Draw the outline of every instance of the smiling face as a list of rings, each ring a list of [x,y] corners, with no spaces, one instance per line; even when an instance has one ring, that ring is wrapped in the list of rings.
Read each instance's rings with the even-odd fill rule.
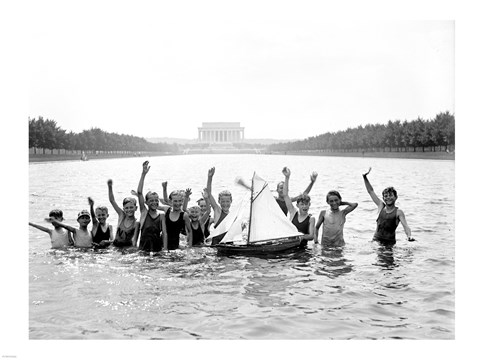
[[[229,195],[223,195],[219,197],[219,204],[223,212],[228,212],[232,203],[232,197]]]
[[[336,195],[328,195],[327,198],[327,202],[330,206],[331,210],[335,211],[338,210],[341,202],[341,199]]]
[[[310,205],[310,202],[308,201],[302,200],[297,202],[297,207],[302,215],[308,214],[309,209]]]
[[[179,194],[177,195],[173,195],[172,198],[172,207],[174,211],[180,211],[183,204],[183,196]]]
[[[384,192],[383,195],[383,200],[387,206],[393,206],[395,203],[397,199],[397,196],[392,192]]]
[[[188,214],[191,221],[194,222],[198,220],[200,216],[200,207],[196,206],[188,209]]]
[[[95,211],[95,215],[99,223],[103,225],[104,224],[105,224],[108,217],[109,216],[108,211],[106,211],[102,209],[97,208]]]
[[[126,202],[123,206],[123,210],[125,213],[127,217],[134,217],[137,206],[132,202]]]
[[[206,201],[204,200],[200,200],[197,202],[199,207],[200,207],[201,214],[204,214],[207,208]]]
[[[159,198],[158,194],[154,193],[150,194],[147,194],[146,199],[146,205],[148,206],[149,210],[155,210],[158,208],[159,204]]]

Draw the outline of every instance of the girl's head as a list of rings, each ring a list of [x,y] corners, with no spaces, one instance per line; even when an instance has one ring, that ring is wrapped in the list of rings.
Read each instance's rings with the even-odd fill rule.
[[[154,210],[155,210],[158,208],[159,204],[159,195],[155,192],[153,192],[149,191],[145,196],[145,201],[149,209]]]
[[[105,206],[98,206],[95,210],[95,216],[99,222],[99,223],[104,224],[109,215],[108,212],[108,208]]]
[[[221,192],[220,192],[218,196],[219,205],[223,211],[228,212],[233,200],[232,195],[229,190],[225,190]]]
[[[384,202],[388,205],[393,205],[397,199],[398,198],[397,193],[397,191],[392,187],[388,187],[383,190],[382,194]]]
[[[310,200],[311,202],[310,196],[306,194],[301,194],[297,199],[296,203],[299,210],[304,212],[308,212],[310,205]]]
[[[341,196],[339,192],[335,190],[332,190],[328,192],[326,196],[326,201],[330,206],[332,210],[338,210],[339,207],[341,203]]]
[[[279,197],[283,197],[283,193],[284,181],[282,181],[277,184],[277,192]]]
[[[137,208],[136,199],[132,197],[126,197],[123,201],[123,209],[126,215],[130,217],[133,217]]]
[[[188,215],[191,221],[197,221],[200,216],[201,210],[199,206],[193,206],[189,208],[188,207],[187,213],[188,211]]]
[[[197,200],[197,203],[200,208],[202,214],[206,211],[207,207],[206,202],[204,198],[201,198]]]

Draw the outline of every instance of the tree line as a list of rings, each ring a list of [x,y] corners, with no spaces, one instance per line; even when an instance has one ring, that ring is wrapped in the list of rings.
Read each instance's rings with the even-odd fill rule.
[[[436,115],[435,119],[425,120],[420,117],[412,121],[390,121],[386,124],[367,125],[336,132],[329,132],[302,140],[291,142],[272,144],[267,149],[271,151],[385,151],[409,151],[426,150],[435,151],[439,149],[446,152],[450,146],[455,146],[455,117],[447,111]]]
[[[58,126],[55,120],[44,119],[41,116],[37,118],[29,119],[29,148],[58,149],[88,151],[120,151],[143,152],[172,152],[174,153],[179,151],[177,144],[155,143],[149,142],[143,138],[134,136],[114,133],[109,133],[97,128],[93,128],[85,130],[80,133],[68,132]]]

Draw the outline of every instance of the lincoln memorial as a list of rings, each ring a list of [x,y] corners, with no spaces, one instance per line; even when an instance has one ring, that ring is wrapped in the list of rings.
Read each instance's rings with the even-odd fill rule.
[[[241,127],[239,122],[203,122],[201,127],[198,128],[198,141],[204,143],[217,143],[215,144],[242,142],[244,139],[244,127]]]

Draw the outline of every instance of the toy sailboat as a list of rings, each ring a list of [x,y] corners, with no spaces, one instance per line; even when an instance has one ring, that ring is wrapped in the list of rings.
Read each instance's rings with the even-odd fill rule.
[[[216,235],[223,230],[227,232],[219,244],[211,246],[217,248],[217,253],[227,255],[232,254],[245,255],[268,254],[304,248],[307,242],[302,239],[302,235],[288,219],[278,205],[270,191],[267,182],[254,172],[250,189],[250,199],[242,204],[235,213],[230,214],[230,219],[224,218],[225,226],[220,226],[209,236],[211,237]]]

